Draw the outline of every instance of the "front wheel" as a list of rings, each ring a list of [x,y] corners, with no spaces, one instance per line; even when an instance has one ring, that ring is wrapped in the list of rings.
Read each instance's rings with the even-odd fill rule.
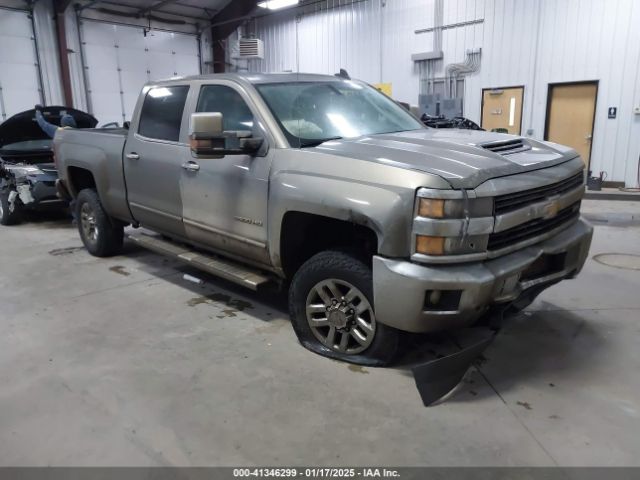
[[[123,243],[124,230],[122,226],[114,222],[107,214],[102,206],[96,191],[91,189],[85,189],[80,192],[75,203],[76,215],[79,233],[85,247],[92,255],[99,257],[107,257],[115,255],[121,250]]]
[[[16,224],[20,222],[21,216],[21,207],[18,203],[17,197],[13,202],[9,202],[9,192],[2,192],[0,195],[0,224],[7,226]]]
[[[398,331],[392,328],[377,322],[373,306],[373,282],[371,268],[359,259],[346,253],[338,251],[325,251],[314,256],[302,265],[292,280],[289,295],[289,308],[293,326],[299,340],[306,348],[322,355],[356,364],[375,366],[382,366],[391,362],[397,350],[398,342]]]

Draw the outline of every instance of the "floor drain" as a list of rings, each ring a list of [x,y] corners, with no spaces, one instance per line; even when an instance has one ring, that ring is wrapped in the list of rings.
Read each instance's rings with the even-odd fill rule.
[[[631,270],[640,270],[640,255],[615,253],[605,253],[596,255],[592,258],[598,263],[615,268]]]

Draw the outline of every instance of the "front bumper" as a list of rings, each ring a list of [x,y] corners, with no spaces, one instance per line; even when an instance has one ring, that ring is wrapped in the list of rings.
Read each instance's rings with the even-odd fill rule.
[[[489,261],[451,265],[434,265],[430,266],[375,256],[373,260],[373,277],[376,318],[381,323],[409,332],[429,332],[452,329],[470,325],[486,312],[491,306],[513,304],[523,309],[544,289],[564,279],[575,277],[586,261],[594,229],[585,221],[581,219],[551,238],[518,251]]]

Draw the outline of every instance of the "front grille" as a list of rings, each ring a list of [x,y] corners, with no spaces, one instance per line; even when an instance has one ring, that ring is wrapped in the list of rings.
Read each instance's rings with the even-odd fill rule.
[[[531,148],[523,139],[517,139],[513,140],[510,140],[479,145],[484,149],[503,155],[507,155],[520,152],[527,150]]]
[[[517,243],[537,237],[553,230],[579,217],[580,202],[573,203],[573,205],[562,210],[554,217],[549,219],[535,219],[504,231],[489,235],[488,248],[489,251],[496,251]]]
[[[498,215],[519,209],[527,205],[541,201],[553,196],[565,193],[574,189],[583,184],[583,173],[581,172],[573,176],[553,184],[529,190],[502,195],[496,197],[494,205],[494,215]]]

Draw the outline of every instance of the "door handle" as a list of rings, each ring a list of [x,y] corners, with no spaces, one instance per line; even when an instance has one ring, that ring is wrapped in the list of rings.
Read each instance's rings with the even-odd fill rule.
[[[134,152],[133,152],[126,154],[126,158],[130,160],[138,160],[140,157],[140,155]]]
[[[182,168],[186,170],[195,172],[200,170],[200,168],[199,164],[196,163],[191,161],[189,161],[182,164]]]
[[[585,138],[586,140],[590,142],[592,140],[593,136],[592,134],[588,134]]]

